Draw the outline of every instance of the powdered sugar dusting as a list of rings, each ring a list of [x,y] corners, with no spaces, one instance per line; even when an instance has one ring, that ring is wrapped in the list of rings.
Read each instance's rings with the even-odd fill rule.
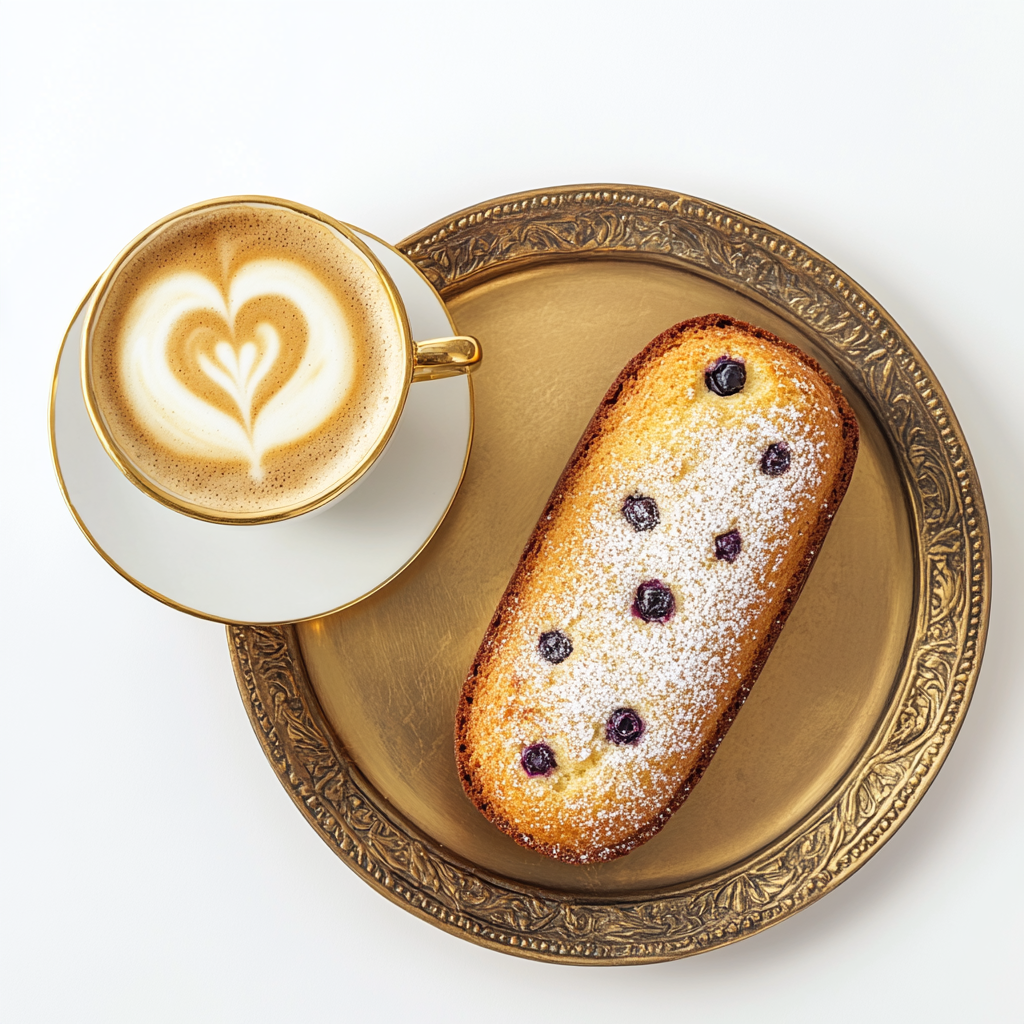
[[[478,773],[490,800],[536,840],[557,846],[569,834],[582,859],[602,859],[602,850],[637,832],[660,813],[698,760],[741,687],[765,636],[786,600],[786,582],[801,562],[842,458],[841,421],[830,394],[816,374],[788,352],[747,338],[708,330],[701,342],[669,350],[625,390],[561,499],[528,575],[501,608],[502,621],[488,653],[486,676],[478,687],[470,730]],[[700,382],[707,363],[725,352],[745,359],[749,380],[742,394],[726,398],[710,395]],[[645,622],[629,613],[638,584],[657,578],[672,590],[676,609],[667,622]],[[635,708],[647,727],[636,745],[609,743],[605,724],[615,708]],[[523,748],[540,741],[553,748],[559,767],[549,778],[528,778],[519,765]],[[661,519],[655,528],[637,532],[621,512],[630,494],[654,498]],[[572,640],[572,655],[552,665],[537,652],[538,636],[557,628]],[[763,452],[780,441],[792,451],[790,469],[775,478],[760,470]],[[743,548],[733,563],[715,557],[715,537],[738,529]]]

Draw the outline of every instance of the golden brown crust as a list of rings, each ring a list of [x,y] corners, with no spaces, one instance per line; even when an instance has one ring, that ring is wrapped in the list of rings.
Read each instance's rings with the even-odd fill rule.
[[[469,798],[491,822],[521,845],[569,863],[583,863],[612,859],[630,852],[660,831],[699,781],[757,679],[801,591],[851,479],[858,451],[859,429],[853,413],[837,385],[812,357],[763,329],[724,315],[713,314],[685,321],[666,330],[630,360],[609,389],[584,432],[551,495],[488,628],[462,690],[456,715],[455,750],[460,779]],[[489,802],[473,773],[467,733],[479,682],[491,660],[504,610],[515,605],[534,568],[538,554],[558,518],[559,509],[580,474],[592,446],[600,438],[624,387],[645,369],[692,334],[712,328],[728,329],[776,346],[799,360],[819,378],[831,395],[840,418],[843,452],[825,508],[811,531],[805,554],[786,583],[786,597],[760,644],[733,697],[718,717],[716,727],[702,746],[698,759],[660,811],[631,835],[598,850],[572,850],[562,843],[548,844],[522,832]]]

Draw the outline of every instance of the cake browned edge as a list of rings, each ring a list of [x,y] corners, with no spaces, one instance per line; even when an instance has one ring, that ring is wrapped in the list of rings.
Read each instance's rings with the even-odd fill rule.
[[[625,855],[657,834],[695,788],[753,687],[802,590],[850,482],[858,452],[860,430],[853,412],[838,386],[813,357],[766,330],[723,314],[710,314],[680,322],[658,336],[628,362],[601,401],[554,488],[494,614],[461,691],[456,718],[455,753],[459,776],[468,797],[488,820],[522,846],[566,863],[579,864],[607,861]],[[575,850],[536,841],[519,830],[490,806],[473,782],[465,740],[467,726],[479,674],[491,656],[493,644],[507,600],[517,595],[521,583],[527,576],[566,493],[628,380],[635,378],[645,364],[663,355],[689,332],[716,327],[737,330],[786,350],[819,375],[830,391],[842,420],[843,459],[827,503],[828,512],[820,517],[811,534],[807,552],[788,584],[784,605],[761,644],[735,696],[719,718],[714,735],[706,742],[695,766],[678,787],[665,807],[640,829],[614,845],[590,850]]]

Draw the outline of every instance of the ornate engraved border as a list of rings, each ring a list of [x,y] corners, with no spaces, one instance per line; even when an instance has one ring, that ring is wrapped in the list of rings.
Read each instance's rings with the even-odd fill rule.
[[[640,963],[690,955],[748,936],[801,909],[846,879],[901,825],[938,771],[959,729],[978,673],[989,611],[991,563],[986,515],[973,462],[943,391],[910,341],[880,306],[827,260],[761,222],[707,202],[657,189],[619,186],[585,186],[519,194],[466,210],[401,244],[444,296],[510,263],[592,256],[655,259],[715,278],[769,305],[815,337],[869,403],[888,436],[908,493],[918,555],[916,618],[890,710],[853,768],[817,810],[773,846],[717,875],[668,891],[605,899],[534,889],[489,875],[457,859],[409,825],[373,790],[341,749],[319,711],[292,627],[228,627],[235,674],[257,735],[283,784],[314,828],[356,872],[390,899],[437,925],[478,943],[536,959],[573,963]]]

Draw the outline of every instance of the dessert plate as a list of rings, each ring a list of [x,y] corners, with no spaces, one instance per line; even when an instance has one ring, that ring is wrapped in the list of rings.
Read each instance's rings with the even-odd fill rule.
[[[518,955],[565,963],[639,963],[690,955],[759,932],[828,893],[877,850],[905,819],[933,778],[958,733],[977,674],[989,610],[990,559],[986,518],[971,457],[942,389],[908,338],[876,303],[828,261],[763,223],[703,201],[653,188],[584,186],[521,194],[481,204],[436,224],[401,245],[443,295],[459,329],[480,338],[488,357],[476,379],[476,438],[464,485],[432,544],[405,573],[362,603],[331,616],[292,626],[229,628],[229,644],[243,697],[264,750],[302,813],[330,846],[373,887],[412,912],[468,940]],[[573,867],[521,848],[487,822],[464,796],[454,767],[453,722],[458,693],[484,630],[551,489],[598,401],[627,360],[667,326],[712,311],[754,322],[814,354],[840,383],[861,424],[861,450],[853,480],[809,581],[754,690],[699,786],[658,836],[626,857],[604,864]]]
[[[119,472],[95,434],[83,400],[79,372],[80,339],[86,299],[63,341],[53,385],[50,415],[51,447],[57,474],[68,505],[89,541],[117,571],[149,594],[181,610],[224,622],[295,622],[356,603],[400,573],[426,545],[445,516],[460,485],[467,462],[473,430],[473,390],[468,375],[413,384],[403,414],[387,448],[353,492],[323,510],[278,523],[240,526],[209,523],[180,514],[148,497]],[[454,329],[441,298],[414,264],[395,249],[367,233],[356,231],[389,272],[402,296],[415,340],[450,336]]]

